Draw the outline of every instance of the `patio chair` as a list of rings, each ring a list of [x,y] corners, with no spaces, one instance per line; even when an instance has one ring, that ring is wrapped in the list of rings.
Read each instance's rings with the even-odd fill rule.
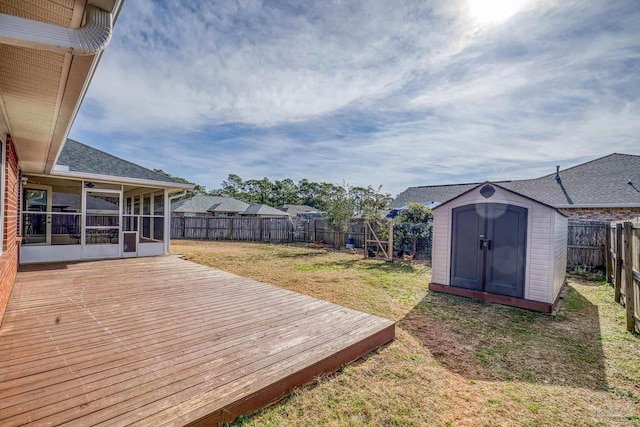
[[[114,239],[116,240],[115,244],[116,243],[118,242],[119,234],[119,230],[115,229],[114,230],[110,230],[108,234],[106,236],[109,240],[110,243],[114,243]]]
[[[81,239],[81,235],[78,227],[76,226],[69,226],[68,229],[68,233],[70,238],[78,241]]]

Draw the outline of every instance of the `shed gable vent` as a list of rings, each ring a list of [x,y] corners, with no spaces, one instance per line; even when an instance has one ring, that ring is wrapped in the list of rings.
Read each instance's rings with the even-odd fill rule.
[[[479,194],[485,198],[489,198],[495,194],[495,188],[492,186],[488,184],[482,187],[479,192],[481,193]]]

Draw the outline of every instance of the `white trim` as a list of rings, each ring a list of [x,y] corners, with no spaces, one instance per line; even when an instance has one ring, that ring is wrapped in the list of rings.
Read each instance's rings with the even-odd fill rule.
[[[164,254],[166,255],[170,254],[171,227],[172,212],[171,211],[171,199],[169,195],[169,190],[165,188],[164,193],[164,200],[165,204],[164,209],[165,220],[164,227]],[[180,194],[182,195],[182,191]]]
[[[127,184],[165,188],[189,189],[193,189],[194,185],[161,181],[158,181],[143,179],[111,176],[107,175],[95,174],[80,172],[71,172],[51,171],[51,174],[28,174],[35,176],[46,176],[64,178],[69,178],[82,179],[92,181],[101,181],[106,183]]]
[[[88,56],[95,55],[104,50],[111,39],[113,22],[112,14],[94,6],[88,5],[85,9],[85,26],[78,28],[71,28],[6,14],[0,14],[0,43],[15,46],[73,55]]]
[[[44,171],[50,173],[56,164],[68,137],[69,133],[88,90],[88,88],[91,83],[98,65],[104,52],[104,49],[95,55],[88,73],[81,90],[80,95],[72,113],[58,150],[53,161],[49,166],[48,161],[51,153],[47,153],[47,159],[45,160]],[[111,13],[112,19],[112,28],[116,22],[123,4],[124,0],[116,0]]]

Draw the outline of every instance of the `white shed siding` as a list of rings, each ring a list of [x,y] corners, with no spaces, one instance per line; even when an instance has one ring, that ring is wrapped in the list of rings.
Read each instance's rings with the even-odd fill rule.
[[[451,224],[452,210],[458,207],[475,203],[502,203],[528,208],[527,247],[527,253],[524,298],[530,300],[548,303],[554,302],[564,277],[564,268],[566,268],[566,256],[567,220],[553,209],[547,206],[495,186],[495,195],[487,199],[482,197],[479,193],[479,188],[458,197],[434,210],[434,217],[432,257],[432,282],[444,285],[450,285],[450,255],[452,229]]]
[[[527,279],[525,286],[525,299],[543,302],[549,302],[549,277],[552,272],[549,265],[549,255],[551,234],[552,210],[545,206],[532,202],[532,207],[529,212],[532,226],[528,235],[530,242],[527,246],[527,250],[530,254],[529,258],[529,262],[526,275]]]
[[[432,252],[432,282],[447,285],[449,284],[449,255],[450,234],[448,234],[450,218],[448,215],[451,214],[445,209],[440,210],[435,210],[433,216],[433,229]]]
[[[555,302],[556,299],[564,283],[566,274],[567,256],[568,221],[568,218],[556,212],[555,217],[554,261],[553,288],[553,293],[551,296],[551,302]]]

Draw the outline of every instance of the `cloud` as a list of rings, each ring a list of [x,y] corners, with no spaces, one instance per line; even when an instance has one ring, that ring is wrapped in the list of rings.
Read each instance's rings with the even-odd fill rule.
[[[550,172],[555,164],[569,165],[615,151],[640,154],[640,77],[636,71],[640,68],[640,7],[633,1],[590,3],[567,1],[527,1],[508,21],[490,24],[473,18],[464,0],[449,2],[257,2],[126,2],[116,26],[114,38],[102,60],[73,131],[74,137],[149,167],[158,167],[214,188],[231,172],[245,177],[302,178],[334,182],[348,181],[355,185],[382,184],[394,194],[409,186],[474,180],[527,178]]]

